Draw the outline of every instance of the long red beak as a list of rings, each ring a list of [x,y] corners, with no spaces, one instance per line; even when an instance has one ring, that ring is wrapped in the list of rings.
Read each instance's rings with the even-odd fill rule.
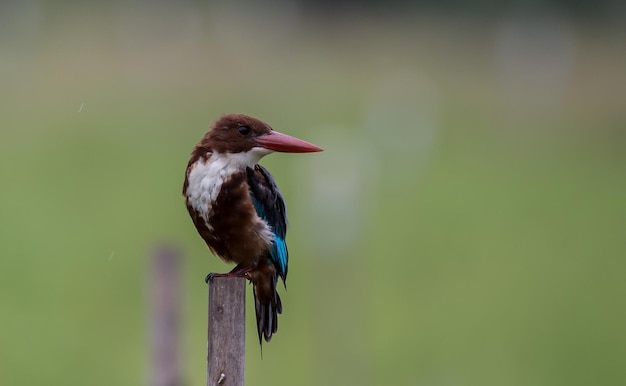
[[[324,150],[317,146],[307,142],[273,130],[269,133],[256,137],[256,142],[264,148],[275,151],[281,152],[296,153],[319,152]]]

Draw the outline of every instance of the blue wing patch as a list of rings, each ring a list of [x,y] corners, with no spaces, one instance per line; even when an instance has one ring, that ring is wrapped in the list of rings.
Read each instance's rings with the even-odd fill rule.
[[[259,165],[255,165],[255,169],[247,168],[247,180],[250,187],[250,193],[254,207],[259,217],[266,221],[271,228],[274,236],[274,241],[270,249],[270,258],[275,267],[278,274],[285,283],[288,270],[288,249],[285,241],[287,224],[286,208],[281,194],[274,180],[271,175],[266,169]]]
[[[284,239],[274,234],[274,243],[270,251],[271,257],[274,263],[278,263],[279,272],[283,274],[279,276],[283,277],[283,281],[286,280],[286,276],[288,267],[288,252],[286,243]]]

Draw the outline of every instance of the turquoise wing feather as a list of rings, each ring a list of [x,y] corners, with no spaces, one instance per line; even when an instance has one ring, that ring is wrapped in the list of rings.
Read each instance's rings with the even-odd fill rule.
[[[284,200],[272,176],[266,169],[259,165],[255,165],[255,169],[247,168],[247,180],[250,187],[250,192],[251,198],[258,216],[268,223],[272,230],[274,238],[273,244],[270,247],[270,258],[275,267],[278,274],[285,283],[288,270],[288,261],[289,257],[286,242],[287,218]]]

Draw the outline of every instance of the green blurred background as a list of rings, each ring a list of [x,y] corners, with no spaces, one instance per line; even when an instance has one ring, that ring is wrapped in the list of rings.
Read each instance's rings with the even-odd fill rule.
[[[626,385],[626,23],[620,2],[426,2],[422,3],[292,2],[97,2],[7,1],[0,6],[0,302],[0,385],[147,385],[149,360],[148,254],[158,244],[169,243],[184,251],[182,359],[186,385],[204,385],[206,349],[206,273],[230,269],[210,254],[189,220],[180,192],[189,151],[221,113],[238,112],[260,117],[276,129],[319,144],[326,152],[309,155],[273,155],[261,161],[276,177],[290,209],[290,275],[279,332],[260,356],[249,297],[246,372],[247,385]]]

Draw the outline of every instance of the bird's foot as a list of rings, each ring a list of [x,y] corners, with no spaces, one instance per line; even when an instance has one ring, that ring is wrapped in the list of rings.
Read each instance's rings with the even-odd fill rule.
[[[210,273],[206,276],[205,281],[207,283],[217,277],[243,277],[249,279],[249,273],[253,268],[248,266],[242,266],[238,265],[228,273]]]
[[[212,282],[215,277],[221,277],[226,274],[213,273],[209,273],[205,278],[205,282],[207,283]]]

